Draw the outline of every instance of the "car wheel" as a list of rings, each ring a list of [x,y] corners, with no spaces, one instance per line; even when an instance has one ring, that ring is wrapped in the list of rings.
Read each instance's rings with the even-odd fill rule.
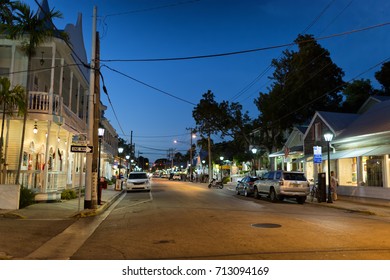
[[[296,198],[296,199],[299,205],[300,204],[304,204],[304,203],[306,199],[306,197],[304,196],[300,196]]]
[[[254,190],[254,198],[258,199],[260,197],[259,194],[257,187],[255,187]]]
[[[272,202],[276,202],[278,200],[277,197],[276,193],[274,189],[275,188],[271,188],[269,194],[270,199]]]

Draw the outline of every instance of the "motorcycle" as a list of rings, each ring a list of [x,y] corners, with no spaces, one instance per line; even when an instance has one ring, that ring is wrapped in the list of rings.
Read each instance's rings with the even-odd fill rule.
[[[223,188],[223,184],[222,181],[218,181],[215,179],[211,179],[213,180],[209,183],[208,188],[212,188],[212,187],[221,189]]]

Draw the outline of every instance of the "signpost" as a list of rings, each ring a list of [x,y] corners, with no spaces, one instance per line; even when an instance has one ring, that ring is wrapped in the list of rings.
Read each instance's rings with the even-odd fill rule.
[[[80,153],[93,153],[93,146],[87,145],[71,145],[71,152]]]
[[[313,152],[314,156],[313,159],[314,163],[318,163],[316,164],[322,163],[322,147],[320,146],[314,146],[313,148]]]

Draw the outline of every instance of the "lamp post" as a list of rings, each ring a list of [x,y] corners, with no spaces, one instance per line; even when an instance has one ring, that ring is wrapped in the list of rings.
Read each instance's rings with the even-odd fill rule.
[[[222,180],[222,169],[224,157],[222,156],[220,156],[221,164],[220,172],[221,174],[221,182]]]
[[[122,153],[124,149],[121,147],[119,147],[118,149],[119,163],[119,167],[118,165],[119,169],[118,167],[119,171],[119,177],[120,179],[120,175],[121,163],[122,163],[121,160],[121,153]]]
[[[251,150],[254,156],[253,161],[253,168],[251,169],[254,169],[254,175],[256,175],[255,162],[255,157],[257,152],[257,148],[252,148]]]
[[[101,198],[102,186],[100,182],[100,178],[101,174],[100,172],[101,154],[101,149],[102,139],[104,135],[105,129],[103,128],[98,128],[98,132],[99,146],[98,163],[98,205],[102,204],[101,203]]]
[[[332,199],[331,190],[331,183],[330,166],[330,142],[331,142],[333,138],[333,134],[329,133],[325,133],[327,134],[324,134],[325,141],[327,142],[327,149],[328,173],[328,196],[327,203],[333,203]]]
[[[193,162],[192,157],[192,139],[195,139],[196,137],[196,136],[193,132],[192,128],[190,128],[190,164],[189,168],[190,174],[190,181],[192,181],[192,160]]]
[[[126,176],[128,179],[129,171],[129,163],[130,155],[126,155],[127,165],[127,169]]]

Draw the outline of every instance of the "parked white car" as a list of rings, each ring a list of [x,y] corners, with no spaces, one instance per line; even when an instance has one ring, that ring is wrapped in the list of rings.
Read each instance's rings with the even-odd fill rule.
[[[126,181],[126,190],[129,191],[143,190],[150,191],[151,189],[151,183],[148,174],[145,172],[131,172],[129,175],[128,179]]]
[[[282,201],[286,197],[295,197],[298,203],[301,204],[305,203],[306,198],[310,191],[309,183],[305,176],[303,172],[299,172],[287,171],[277,170],[279,171],[271,171],[265,174],[258,180],[254,182],[254,194],[255,198],[259,198],[262,195],[266,195],[274,202],[278,200]]]

